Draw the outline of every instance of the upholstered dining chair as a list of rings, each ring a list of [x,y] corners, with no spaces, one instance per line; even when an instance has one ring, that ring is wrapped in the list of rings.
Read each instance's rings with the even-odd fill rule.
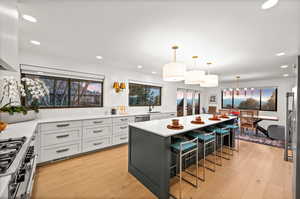
[[[245,133],[245,129],[247,130],[251,129],[252,131],[256,131],[256,127],[254,123],[255,122],[254,113],[253,111],[249,110],[241,110],[240,113],[240,125],[241,133]]]
[[[217,107],[215,106],[209,106],[208,109],[208,113],[211,114],[216,114],[217,112]]]

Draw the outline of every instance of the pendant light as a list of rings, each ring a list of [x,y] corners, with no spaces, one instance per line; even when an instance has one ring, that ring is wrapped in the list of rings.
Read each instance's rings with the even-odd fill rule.
[[[204,74],[205,76],[205,71],[197,70],[190,70],[185,73],[185,84],[200,84],[203,80]],[[192,57],[194,60],[194,66],[196,66],[196,60],[198,57],[199,56],[194,56]]]
[[[164,64],[163,71],[163,80],[166,81],[174,82],[176,81],[180,81],[184,80],[185,76],[186,66],[185,64],[176,62],[176,51],[178,48],[178,46],[173,46],[172,48],[174,51],[174,57],[173,62],[169,63],[165,65]]]
[[[200,84],[201,87],[218,87],[218,82],[219,80],[218,75],[214,75],[209,73],[209,66],[213,63],[209,62],[207,64],[208,66],[207,75],[204,76],[203,80]]]

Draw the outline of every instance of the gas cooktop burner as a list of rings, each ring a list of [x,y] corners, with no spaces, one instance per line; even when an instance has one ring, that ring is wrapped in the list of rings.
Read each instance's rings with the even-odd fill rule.
[[[0,140],[0,174],[4,174],[10,166],[14,160],[17,154],[26,140],[26,137],[22,137],[20,138],[8,139],[4,140]]]

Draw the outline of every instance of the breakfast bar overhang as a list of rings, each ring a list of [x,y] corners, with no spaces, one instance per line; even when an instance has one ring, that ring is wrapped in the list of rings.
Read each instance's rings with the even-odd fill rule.
[[[222,119],[219,121],[213,121],[208,119],[213,115],[205,114],[200,114],[201,117],[205,124],[192,124],[191,121],[195,119],[195,116],[178,117],[179,121],[184,127],[182,130],[172,130],[167,128],[167,125],[170,124],[170,119],[148,121],[146,122],[134,123],[130,124],[129,134],[128,159],[128,171],[134,176],[156,196],[161,199],[165,199],[169,198],[169,184],[170,174],[171,152],[170,148],[172,136],[186,133],[186,132],[226,122],[230,123],[233,122],[236,117],[231,116],[227,119]]]

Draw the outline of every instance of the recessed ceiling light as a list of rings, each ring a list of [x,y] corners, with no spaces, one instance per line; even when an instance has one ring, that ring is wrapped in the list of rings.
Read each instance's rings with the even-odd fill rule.
[[[288,74],[283,74],[284,77],[288,77],[290,75]]]
[[[283,69],[288,68],[288,65],[283,65],[279,67]]]
[[[263,4],[261,7],[261,9],[266,10],[271,8],[278,4],[279,0],[268,0],[264,3]]]
[[[153,71],[152,74],[156,74],[158,72]]]
[[[138,69],[142,69],[144,67],[142,65],[138,65],[137,67]]]
[[[24,14],[23,16],[22,14],[23,19],[24,19],[30,22],[36,23],[37,21],[38,20],[34,17],[29,15]]]
[[[35,45],[40,45],[41,43],[40,42],[35,40],[32,40],[29,42]]]
[[[104,58],[101,56],[96,56],[96,58],[100,60]]]
[[[277,53],[276,56],[284,56],[286,54],[283,52],[279,52],[281,53]]]

